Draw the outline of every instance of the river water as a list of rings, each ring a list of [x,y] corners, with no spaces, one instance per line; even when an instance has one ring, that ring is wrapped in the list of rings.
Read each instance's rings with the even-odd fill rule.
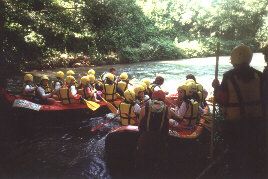
[[[52,178],[113,178],[106,165],[104,152],[105,138],[109,131],[118,124],[115,122],[103,127],[100,131],[93,133],[90,132],[90,128],[95,126],[108,119],[101,117],[92,118],[89,116],[79,120],[79,122],[53,125],[47,125],[44,123],[41,125],[24,124],[24,119],[15,114],[8,111],[0,111],[1,121],[0,127],[1,133],[1,147],[0,151],[1,157],[0,162],[0,178]],[[145,77],[149,78],[153,81],[154,77],[159,74],[166,78],[163,87],[171,93],[175,92],[178,85],[184,81],[186,75],[190,73],[196,76],[198,82],[202,84],[211,94],[213,90],[211,86],[215,71],[215,57],[200,58],[170,61],[148,62],[134,64],[112,65],[117,69],[117,73],[126,72],[129,74],[132,83],[135,84]],[[223,73],[233,67],[229,63],[229,57],[220,57],[219,66],[219,79],[221,80]],[[251,64],[253,67],[261,71],[264,69],[265,63],[261,54],[254,54],[253,60]],[[58,69],[54,70],[34,71],[32,72],[36,77],[46,73],[53,79],[56,71],[61,70],[65,71],[69,69]],[[9,88],[14,90],[14,86],[20,83],[21,77],[14,77],[14,79],[9,79]],[[111,66],[103,66],[99,67],[93,67],[96,72],[96,76],[100,76],[103,72],[108,70]],[[76,73],[77,77],[86,73],[89,69],[87,66],[73,69]],[[192,178],[198,176],[198,173],[193,172]],[[74,120],[77,116],[73,116]]]

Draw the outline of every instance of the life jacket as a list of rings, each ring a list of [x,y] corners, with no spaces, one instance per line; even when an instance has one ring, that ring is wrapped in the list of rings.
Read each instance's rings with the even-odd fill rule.
[[[108,101],[113,101],[117,98],[116,93],[116,85],[114,84],[109,85],[111,84],[104,84],[104,89],[103,87],[104,94],[103,92],[104,98]]]
[[[35,87],[31,84],[24,84],[23,87],[24,90],[23,91],[22,95],[27,98],[34,98],[36,95],[36,90],[35,90],[31,92],[26,92],[25,89],[27,85],[29,85],[30,89],[31,88]]]
[[[118,107],[119,111],[120,119],[122,125],[137,125],[138,123],[136,114],[134,112],[133,104],[131,104],[123,102],[119,104],[119,109]]]
[[[255,71],[254,73],[254,79],[251,80],[247,82],[244,82],[240,80],[238,80],[236,75],[232,74],[227,80],[227,89],[228,99],[226,104],[224,104],[223,109],[224,116],[226,120],[233,120],[246,119],[244,120],[250,119],[248,120],[257,119],[261,119],[263,114],[261,100],[261,82],[260,78],[261,78]]]
[[[75,103],[77,102],[71,94],[71,92],[69,88],[68,87],[64,87],[59,89],[59,93],[58,96],[59,94],[59,99],[61,100],[63,104],[68,104]]]
[[[166,130],[168,130],[168,119],[167,115],[168,113],[168,109],[164,102],[155,100],[151,100],[145,107],[145,115],[143,119],[141,120],[145,120],[145,127],[147,132],[151,131],[158,132],[162,132]]]
[[[61,88],[64,84],[64,82],[62,80],[58,79],[54,80],[56,81],[52,81],[52,86],[54,90],[55,88],[55,86],[57,82],[59,82],[61,86]]]
[[[88,100],[91,100],[92,101],[94,96],[92,96],[87,92],[87,88],[90,88],[91,92],[93,90],[91,88],[87,86],[88,87],[85,87],[78,89],[78,92],[76,92],[84,98]]]
[[[118,88],[120,88],[124,93],[125,89],[126,91],[128,87],[128,82],[126,81],[121,80],[121,82],[120,80],[117,84]]]
[[[160,85],[156,84],[151,84],[148,89],[149,94],[148,92],[148,94],[151,99],[152,96],[152,92],[153,94],[154,90],[157,86],[161,89]]]
[[[190,126],[195,126],[198,118],[199,104],[198,102],[193,100],[189,100],[187,103],[187,110],[183,118],[183,119],[187,119],[185,120],[187,121],[183,120],[184,124],[189,127]]]
[[[47,94],[52,92],[52,90],[49,85],[43,86],[42,84],[41,87],[45,90],[45,94]]]

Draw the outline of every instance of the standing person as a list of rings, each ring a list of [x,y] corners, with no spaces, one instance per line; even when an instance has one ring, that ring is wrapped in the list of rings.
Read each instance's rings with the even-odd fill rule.
[[[37,99],[40,104],[53,104],[55,103],[55,99],[52,98],[53,96],[54,91],[51,91],[51,89],[48,84],[49,83],[49,79],[48,76],[44,75],[41,77],[41,81],[39,86],[36,91],[36,95]]]
[[[24,83],[23,96],[28,98],[33,99],[35,95],[36,87],[36,86],[33,82],[33,76],[30,74],[25,74],[24,79]]]
[[[143,107],[142,108],[140,114],[140,121],[139,128],[140,136],[138,140],[137,153],[137,165],[144,174],[150,175],[156,170],[160,169],[166,158],[167,139],[169,128],[168,120],[170,115],[169,114],[169,109],[165,103],[165,93],[161,90],[159,90],[152,93],[152,100]]]
[[[263,146],[264,139],[264,123],[261,99],[262,99],[261,89],[262,83],[262,73],[258,71],[249,65],[252,59],[253,54],[251,50],[248,46],[241,44],[233,49],[231,53],[231,63],[234,68],[224,73],[221,85],[217,79],[215,79],[212,84],[215,90],[215,98],[222,108],[224,117],[223,126],[223,132],[224,140],[229,147],[230,166],[229,170],[232,177],[241,178],[239,177],[259,178],[260,170],[264,167],[260,160],[264,155],[260,152]]]

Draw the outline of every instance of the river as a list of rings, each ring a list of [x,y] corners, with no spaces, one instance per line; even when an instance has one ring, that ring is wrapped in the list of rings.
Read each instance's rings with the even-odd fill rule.
[[[48,125],[36,126],[28,125],[24,128],[21,122],[26,119],[18,118],[15,113],[12,115],[3,110],[0,114],[1,118],[1,147],[0,152],[1,156],[0,171],[0,178],[73,178],[113,178],[108,169],[105,160],[104,152],[105,138],[109,131],[116,123],[111,124],[104,127],[98,132],[93,134],[89,132],[90,128],[107,119],[102,117],[90,118],[90,116],[83,119],[77,124],[58,125],[54,126]],[[127,72],[133,84],[137,83],[143,78],[147,77],[153,81],[154,77],[158,74],[162,75],[165,79],[163,87],[171,93],[175,92],[178,85],[184,81],[186,75],[190,73],[196,76],[198,82],[200,83],[212,94],[213,90],[211,86],[215,71],[215,57],[210,57],[206,58],[199,58],[180,60],[152,62],[147,62],[132,64],[112,65],[117,69],[117,73]],[[220,57],[219,66],[219,79],[221,80],[223,73],[232,68],[229,62],[229,57]],[[265,62],[262,54],[254,54],[251,65],[260,71],[264,70]],[[34,71],[32,72],[36,77],[46,73],[53,79],[56,71],[61,70],[65,71],[69,69],[58,69],[54,70]],[[17,84],[21,84],[22,77],[14,77],[14,79],[10,79],[8,84],[10,89],[14,89]],[[109,70],[110,66],[93,67],[96,72],[96,76],[100,76],[103,72]],[[73,69],[76,73],[77,77],[86,73],[89,69],[87,66]],[[198,173],[193,172],[192,177],[196,177]]]

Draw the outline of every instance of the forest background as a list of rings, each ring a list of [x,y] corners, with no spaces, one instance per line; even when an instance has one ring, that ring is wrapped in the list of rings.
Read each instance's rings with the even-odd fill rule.
[[[221,55],[229,55],[231,49],[241,43],[248,45],[257,53],[261,47],[268,42],[268,0],[5,0],[0,2],[0,65],[10,67],[15,70],[25,70],[64,67],[71,67],[75,64],[90,65],[97,65],[123,63],[130,63],[144,61],[151,61],[213,56],[215,55],[215,47],[218,40],[221,45]]]

